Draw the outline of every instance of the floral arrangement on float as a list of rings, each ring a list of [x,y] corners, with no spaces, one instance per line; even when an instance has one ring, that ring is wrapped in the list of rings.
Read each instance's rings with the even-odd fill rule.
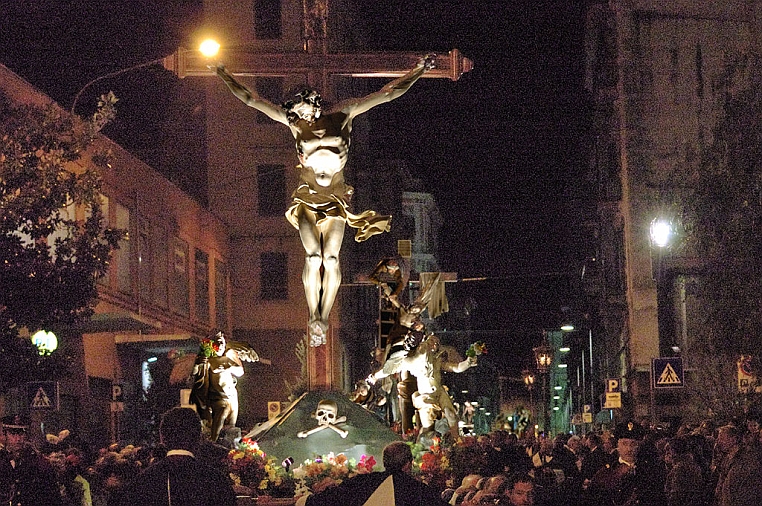
[[[336,455],[330,453],[324,456],[318,456],[314,460],[308,459],[302,464],[291,471],[296,487],[294,495],[298,497],[311,493],[317,493],[329,487],[338,485],[346,479],[359,474],[367,474],[371,472],[376,464],[376,459],[372,456],[363,455],[358,463],[353,459],[349,459],[343,454]]]
[[[117,492],[125,484],[137,476],[140,471],[152,461],[153,456],[151,451],[141,446],[129,445],[123,446],[115,443],[106,448],[101,449],[94,463],[86,471],[85,477],[90,483],[93,495],[107,498],[110,493]],[[94,501],[99,500],[94,497]]]
[[[428,447],[419,443],[407,441],[413,455],[413,460],[412,475],[418,479],[438,490],[442,490],[447,487],[451,486],[452,478],[448,453],[448,448],[442,445],[440,437],[433,437],[434,443]]]
[[[462,436],[453,441],[448,439],[433,438],[434,444],[428,446],[415,442],[415,438],[406,442],[410,446],[414,458],[412,474],[418,479],[438,490],[443,490],[449,487],[457,487],[465,476],[472,473],[479,474],[485,473],[487,468],[487,460],[484,446],[480,442],[480,437],[470,436]]]
[[[236,446],[228,452],[225,461],[236,492],[254,495],[268,495],[274,497],[294,497],[294,484],[287,471],[283,467],[276,464],[275,459],[268,457],[266,453],[260,449],[257,442],[249,438],[243,438]]]

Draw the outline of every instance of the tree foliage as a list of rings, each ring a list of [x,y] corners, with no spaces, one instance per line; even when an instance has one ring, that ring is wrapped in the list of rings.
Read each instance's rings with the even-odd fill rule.
[[[111,253],[125,235],[123,231],[106,227],[102,211],[100,172],[110,160],[108,153],[92,151],[91,162],[85,163],[84,153],[92,147],[97,134],[114,115],[116,98],[111,94],[102,96],[96,113],[87,122],[69,115],[54,106],[16,105],[0,94],[0,382],[20,381],[45,369],[45,377],[55,373],[49,366],[55,357],[40,357],[26,339],[19,339],[20,329],[52,329],[64,324],[71,324],[90,316],[97,296],[96,281],[107,272]]]

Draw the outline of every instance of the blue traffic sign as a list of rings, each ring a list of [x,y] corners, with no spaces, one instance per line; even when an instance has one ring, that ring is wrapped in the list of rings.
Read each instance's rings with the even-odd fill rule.
[[[653,358],[651,370],[652,388],[657,389],[661,389],[680,388],[684,387],[684,373],[682,359],[681,357],[663,357],[661,358]]]

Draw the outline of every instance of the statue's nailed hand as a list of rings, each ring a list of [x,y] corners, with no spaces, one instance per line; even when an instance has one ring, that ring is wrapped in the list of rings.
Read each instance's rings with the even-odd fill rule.
[[[215,65],[207,65],[207,68],[215,72],[217,76],[227,81],[233,77],[229,73],[223,63],[219,63]]]
[[[436,53],[429,53],[421,59],[420,65],[424,66],[425,72],[435,68],[436,57]]]

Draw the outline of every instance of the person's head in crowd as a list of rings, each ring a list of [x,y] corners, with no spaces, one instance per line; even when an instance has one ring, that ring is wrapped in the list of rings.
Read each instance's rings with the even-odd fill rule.
[[[565,433],[561,433],[556,436],[554,440],[554,446],[557,447],[562,447],[566,445],[570,437],[570,435]]]
[[[186,450],[191,452],[195,451],[200,443],[202,432],[200,419],[196,411],[191,408],[179,407],[175,407],[166,412],[163,416],[160,425],[160,435],[161,443],[169,450],[173,450],[177,449]]]
[[[478,474],[469,474],[464,477],[461,482],[461,486],[465,487],[469,487],[476,488],[479,482],[483,477]]]
[[[507,446],[509,442],[509,437],[511,433],[505,430],[497,430],[490,433],[490,438],[492,446],[496,448],[503,448]]]
[[[392,473],[403,472],[409,472],[412,466],[413,458],[411,449],[404,441],[396,441],[389,444],[383,449],[382,456],[383,463],[385,470]]]
[[[609,454],[613,453],[617,447],[617,443],[615,435],[610,431],[606,431],[601,434],[601,445],[605,452]]]
[[[551,455],[554,445],[554,441],[550,436],[545,435],[540,437],[539,446],[540,444],[539,450],[541,454],[547,455]]]
[[[715,448],[721,453],[727,453],[735,446],[739,444],[741,437],[741,433],[736,425],[729,424],[723,426],[718,429],[715,444]]]
[[[534,503],[534,481],[532,477],[525,473],[515,473],[508,478],[504,496],[506,501],[500,503],[512,506],[532,506]]]
[[[474,494],[478,490],[477,486],[482,477],[480,474],[468,474],[462,480],[460,486],[456,488],[451,500],[451,504],[461,504]]]
[[[762,418],[759,414],[755,413],[750,413],[747,417],[745,426],[748,437],[748,441],[756,443],[761,429],[762,429]]]
[[[582,447],[582,441],[580,437],[576,435],[573,435],[568,438],[568,440],[566,444],[575,454],[579,454]]]
[[[617,440],[617,450],[620,459],[631,465],[635,463],[640,447],[642,441],[645,436],[646,432],[640,425],[633,421],[629,421],[622,424],[618,425],[615,431],[615,436]]]
[[[442,491],[441,496],[440,496],[443,501],[449,503],[452,499],[455,492],[455,489],[451,488],[447,488]]]
[[[714,421],[710,419],[707,419],[702,421],[694,431],[699,435],[709,438],[713,438],[716,429],[716,425]]]
[[[10,415],[2,418],[2,428],[5,440],[4,444],[7,450],[12,454],[20,451],[27,443],[27,435],[28,423],[25,417],[18,415]]]
[[[667,465],[671,466],[686,458],[689,451],[687,440],[685,436],[676,436],[668,440],[665,447],[664,460]]]
[[[593,432],[589,432],[591,433],[587,433],[583,441],[585,445],[590,450],[600,447],[602,443],[601,436]]]

